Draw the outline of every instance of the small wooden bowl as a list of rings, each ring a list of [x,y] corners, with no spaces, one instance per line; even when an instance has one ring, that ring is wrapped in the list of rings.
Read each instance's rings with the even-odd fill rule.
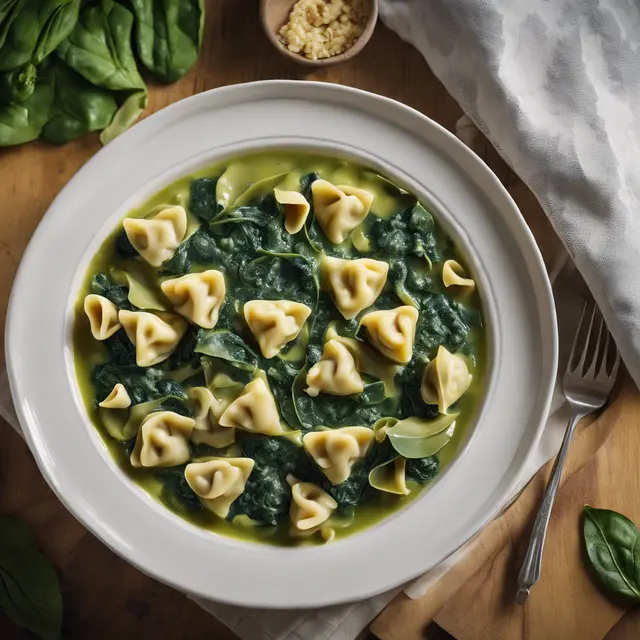
[[[367,0],[370,6],[370,10],[368,18],[362,33],[357,39],[351,48],[341,54],[327,58],[312,60],[301,54],[292,52],[281,43],[278,36],[279,30],[287,21],[290,12],[296,0],[261,0],[260,7],[260,16],[263,27],[268,38],[281,55],[304,65],[312,67],[320,67],[334,65],[348,60],[354,57],[363,49],[371,37],[377,21],[378,13],[378,0]]]

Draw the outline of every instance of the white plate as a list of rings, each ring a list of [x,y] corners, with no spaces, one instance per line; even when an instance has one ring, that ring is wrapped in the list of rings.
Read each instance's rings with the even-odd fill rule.
[[[557,359],[556,323],[549,283],[538,249],[515,204],[490,170],[454,136],[421,114],[390,99],[344,87],[322,83],[271,81],[220,88],[182,101],[146,119],[96,155],[74,177],[55,200],[34,235],[21,264],[11,296],[6,338],[10,383],[21,425],[43,475],[67,508],[104,543],[146,573],[181,590],[210,599],[254,607],[315,607],[367,597],[398,585],[433,567],[473,535],[503,504],[540,435],[549,406]],[[91,256],[127,210],[176,178],[234,152],[269,147],[301,147],[357,158],[407,186],[433,207],[440,222],[458,239],[473,262],[490,322],[491,372],[489,388],[478,423],[464,451],[431,488],[407,508],[363,532],[323,547],[288,549],[236,541],[194,527],[155,502],[118,470],[82,409],[73,373],[70,334],[73,302]]]

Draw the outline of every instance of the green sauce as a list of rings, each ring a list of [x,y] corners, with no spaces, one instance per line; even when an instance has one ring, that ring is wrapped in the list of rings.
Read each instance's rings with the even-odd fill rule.
[[[182,205],[188,211],[188,235],[172,258],[156,269],[141,260],[119,227],[106,239],[91,262],[77,298],[73,338],[76,376],[88,415],[123,472],[172,511],[196,525],[221,534],[280,545],[320,542],[319,536],[291,537],[288,516],[290,493],[284,479],[287,473],[322,485],[340,504],[336,519],[336,538],[361,530],[411,502],[430,481],[452,461],[474,418],[483,392],[486,363],[485,333],[477,287],[471,294],[453,294],[442,285],[441,268],[446,259],[464,262],[453,243],[416,199],[370,169],[340,159],[287,152],[246,155],[183,177],[159,192],[126,217],[142,217],[160,205]],[[243,494],[232,504],[230,516],[247,516],[261,525],[243,526],[219,518],[204,508],[184,480],[183,466],[164,469],[135,469],[128,463],[135,436],[123,443],[110,437],[97,407],[118,380],[124,384],[134,404],[163,399],[160,407],[189,415],[185,388],[211,383],[213,373],[222,374],[235,386],[213,390],[216,394],[235,393],[251,380],[257,367],[265,372],[283,421],[293,430],[306,431],[315,427],[371,426],[382,417],[435,419],[438,409],[422,402],[419,385],[426,362],[434,357],[439,344],[467,356],[474,377],[470,388],[453,407],[459,413],[453,438],[432,459],[408,462],[408,497],[373,490],[367,483],[368,469],[395,454],[388,440],[376,444],[365,460],[356,464],[348,481],[333,488],[305,452],[287,437],[269,438],[238,432],[235,453],[257,461]],[[135,367],[135,351],[122,329],[105,342],[94,341],[82,305],[87,293],[103,294],[121,308],[172,309],[159,287],[161,280],[213,268],[225,273],[227,296],[214,331],[191,327],[170,359],[146,371]],[[306,395],[303,390],[306,370],[319,359],[327,330],[357,340],[359,317],[372,310],[393,308],[410,303],[420,310],[413,356],[408,366],[383,366],[365,376],[365,392],[357,396]],[[274,187],[303,192],[311,203],[310,184],[319,177],[337,185],[352,185],[375,195],[370,214],[341,246],[331,245],[311,215],[305,227],[294,236],[287,233],[273,195]],[[319,283],[318,264],[322,254],[343,258],[370,257],[390,264],[386,287],[374,304],[352,321],[345,321]],[[275,358],[264,359],[242,316],[242,304],[254,298],[295,300],[314,308],[304,331]],[[192,446],[192,458],[221,455],[218,451],[204,445]]]

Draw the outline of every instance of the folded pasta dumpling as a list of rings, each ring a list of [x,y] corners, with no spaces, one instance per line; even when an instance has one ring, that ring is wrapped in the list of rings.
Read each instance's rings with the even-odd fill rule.
[[[337,485],[347,480],[356,461],[366,455],[374,439],[374,433],[372,429],[360,426],[354,426],[328,430],[308,432],[303,438],[303,444],[306,450],[320,468],[331,483]]]
[[[254,461],[249,458],[214,458],[208,461],[188,464],[185,469],[185,479],[192,490],[201,498],[203,503],[219,517],[224,518],[228,515],[231,504],[241,495],[254,466]]]
[[[257,378],[246,385],[241,395],[227,407],[220,418],[219,423],[222,427],[232,427],[251,432],[267,435],[281,435],[283,431],[275,400],[265,381],[261,378]]]
[[[341,244],[348,236],[367,216],[374,198],[373,194],[365,190],[347,186],[335,186],[325,180],[320,179],[314,181],[311,186],[315,217],[328,239],[334,244]]]
[[[180,205],[164,207],[151,218],[124,218],[123,226],[128,239],[132,245],[144,260],[155,267],[159,267],[164,262],[173,257],[178,247],[185,237],[187,229],[187,215],[185,209]]]
[[[315,397],[321,392],[333,395],[345,396],[360,393],[364,390],[364,383],[357,369],[354,357],[345,345],[335,339],[331,339],[324,344],[323,353],[320,360],[308,370],[306,381],[308,388],[304,390],[309,395]]]
[[[228,406],[230,402],[216,398],[207,387],[192,387],[186,392],[194,405],[194,428],[191,434],[191,441],[197,444],[206,444],[218,448],[227,447],[235,441],[235,428],[223,427],[219,422],[220,417]]]
[[[262,353],[265,358],[271,358],[278,354],[285,345],[296,338],[311,313],[311,309],[302,303],[286,300],[251,300],[244,305],[244,316],[249,327],[259,344]]]
[[[194,420],[171,411],[160,411],[151,413],[145,417],[139,428],[134,448],[130,457],[132,467],[167,467],[186,463],[190,458],[189,439],[194,426]]]
[[[437,404],[440,413],[446,413],[449,406],[458,400],[468,389],[472,381],[473,377],[469,372],[465,359],[460,355],[451,353],[441,345],[438,349],[436,357],[427,365],[422,379],[421,394],[426,404]]]
[[[300,231],[304,225],[310,210],[310,205],[302,193],[294,191],[288,191],[275,188],[274,194],[276,201],[280,206],[285,219],[285,228],[288,233],[294,234]]]
[[[415,307],[407,305],[393,309],[376,311],[366,314],[361,321],[361,326],[366,329],[366,336],[370,343],[382,354],[397,363],[405,364],[411,361],[416,327],[419,314]]]
[[[298,530],[309,530],[321,524],[329,519],[338,506],[337,502],[327,493],[317,485],[309,482],[296,482],[292,487],[292,501],[290,511],[290,517],[293,524]]]
[[[455,286],[463,288],[472,289],[475,287],[475,281],[467,276],[465,269],[456,260],[448,260],[443,264],[442,275],[443,283],[445,287]]]
[[[389,265],[381,261],[365,258],[350,260],[328,257],[324,257],[321,263],[321,274],[324,288],[327,288],[338,309],[345,319],[351,320],[362,310],[372,305],[381,293],[386,281]]]
[[[373,468],[369,474],[369,482],[372,487],[383,492],[399,495],[408,495],[410,491],[406,484],[406,459],[402,457],[397,457]]]
[[[128,408],[131,404],[131,399],[125,387],[121,383],[117,383],[107,397],[103,401],[99,403],[99,407],[110,409],[123,409]]]
[[[102,296],[95,294],[88,294],[84,300],[84,310],[89,320],[91,332],[93,336],[96,340],[105,340],[111,336],[122,327],[118,318],[118,308],[113,302]]]
[[[181,318],[173,314],[160,312],[156,314],[140,311],[133,312],[122,309],[119,313],[119,319],[129,339],[136,346],[136,364],[141,367],[146,367],[154,365],[167,359],[175,349],[187,330],[187,323]]]
[[[177,312],[202,328],[209,329],[214,328],[218,320],[219,313],[225,297],[226,291],[224,276],[219,270],[208,270],[200,273],[192,273],[162,282],[161,289],[170,301]]]

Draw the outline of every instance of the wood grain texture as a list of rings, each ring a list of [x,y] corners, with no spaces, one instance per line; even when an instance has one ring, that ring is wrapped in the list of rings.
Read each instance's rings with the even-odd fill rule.
[[[148,578],[113,554],[74,520],[45,484],[24,442],[0,420],[0,513],[17,515],[33,526],[42,548],[59,570],[65,604],[64,635],[67,640],[149,637],[229,640],[235,636],[179,593]],[[258,19],[258,0],[208,0],[205,38],[198,66],[177,84],[151,87],[149,114],[184,97],[219,86],[270,78],[301,79],[335,82],[386,95],[414,107],[452,131],[462,112],[429,70],[421,55],[380,24],[363,52],[345,65],[311,71],[279,56],[264,36]],[[2,188],[0,251],[0,316],[5,317],[11,284],[26,245],[53,198],[83,164],[101,147],[94,135],[60,147],[36,143],[13,149],[0,150],[0,184]],[[468,590],[464,601],[459,594],[437,618],[462,639],[483,637],[468,632],[468,618],[457,604],[476,600],[478,621],[496,620],[507,630],[510,614],[500,609],[500,595],[508,565],[507,542],[517,540],[518,529],[495,522],[479,540],[473,559],[444,579],[441,600],[421,617],[421,628],[464,582],[468,588],[489,581],[481,599]],[[478,153],[494,170],[517,201],[537,238],[541,241],[546,259],[551,259],[560,244],[531,194],[485,141],[478,138]],[[597,494],[615,459],[595,465],[582,481],[586,492],[608,501],[608,495]],[[567,584],[545,577],[544,589],[550,602],[561,601],[559,590]],[[0,616],[0,638],[29,638]],[[399,630],[411,616],[396,602],[393,610],[402,612],[393,623]],[[517,628],[522,631],[524,622],[535,627],[536,611],[529,609]],[[575,543],[569,526],[554,533]],[[606,613],[611,627],[621,612],[614,608]],[[411,639],[410,628],[389,638]],[[570,521],[574,503],[563,506]],[[516,505],[524,523],[526,506]],[[4,335],[0,333],[0,355],[4,354]],[[629,485],[636,477],[630,463]],[[587,594],[592,597],[590,583],[585,581]],[[611,635],[612,640],[621,640],[629,636]],[[569,577],[569,564],[562,569]],[[617,503],[609,501],[606,505],[615,508]],[[554,527],[565,521],[558,518]]]

